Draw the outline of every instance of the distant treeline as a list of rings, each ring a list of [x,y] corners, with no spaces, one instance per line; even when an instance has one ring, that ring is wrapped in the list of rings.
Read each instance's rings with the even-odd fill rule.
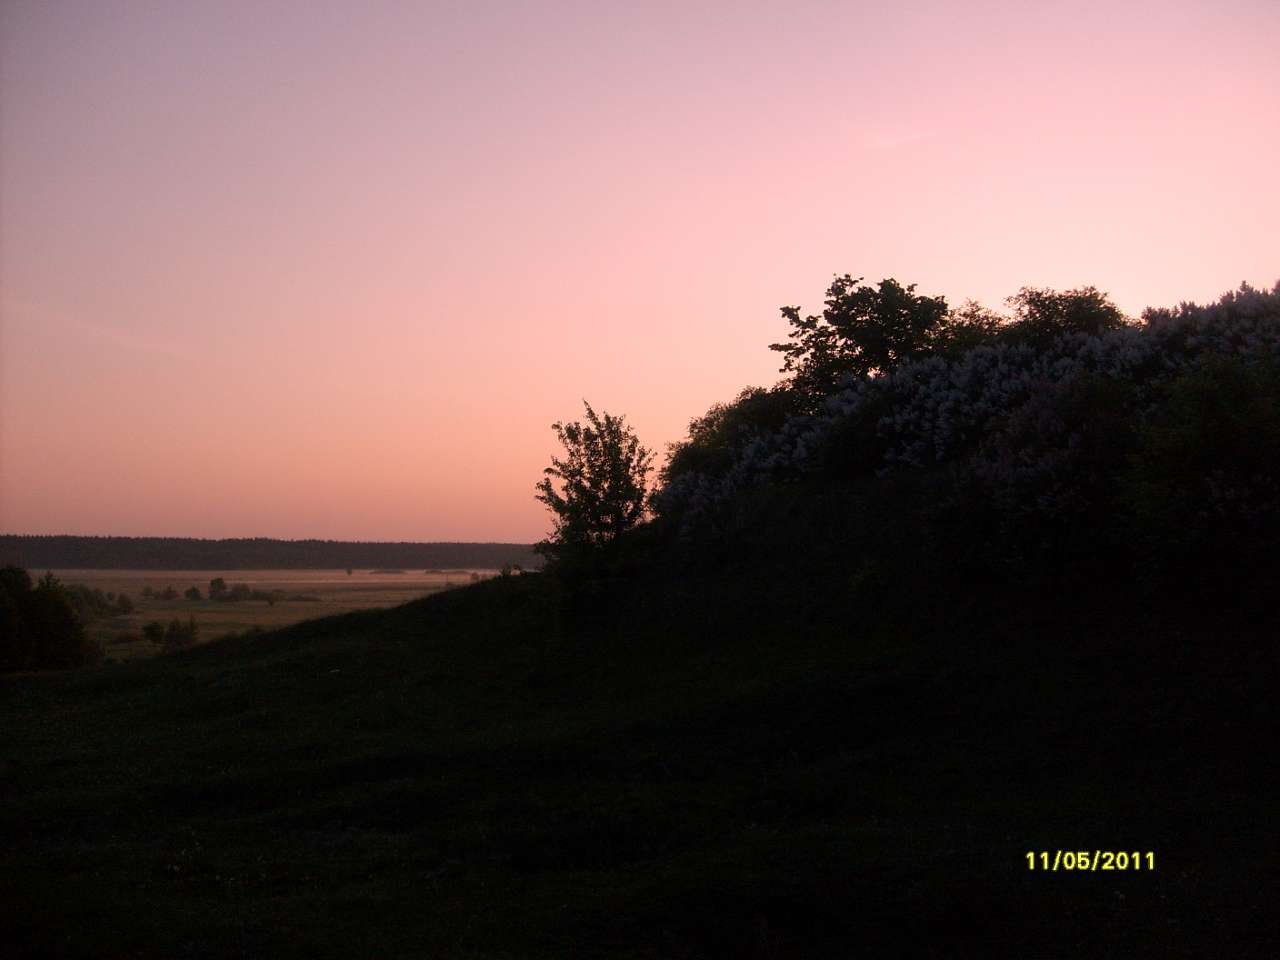
[[[0,565],[11,564],[34,570],[55,569],[157,569],[180,570],[289,569],[359,569],[390,568],[411,569],[468,568],[499,569],[506,565],[537,566],[540,561],[529,544],[479,543],[350,542],[318,540],[278,540],[265,538],[212,540],[187,538],[0,535]]]

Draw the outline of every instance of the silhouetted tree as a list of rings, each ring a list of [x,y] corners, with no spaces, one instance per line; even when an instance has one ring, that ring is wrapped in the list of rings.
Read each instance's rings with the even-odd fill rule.
[[[1107,296],[1091,286],[1065,291],[1025,287],[1005,302],[1014,310],[1014,320],[1001,331],[1004,338],[1044,347],[1057,336],[1064,333],[1098,334],[1125,326],[1126,318]]]
[[[209,590],[209,598],[212,600],[218,600],[227,590],[226,584],[224,578],[216,577],[211,580]]]
[[[769,348],[784,354],[783,372],[791,372],[790,384],[811,408],[848,376],[865,376],[920,357],[929,351],[931,339],[947,318],[948,310],[945,298],[915,295],[915,284],[904,287],[892,278],[883,280],[874,288],[847,274],[835,278],[827,291],[823,314],[802,317],[798,306],[781,307],[782,316],[794,327],[788,337],[791,342],[771,344]]]
[[[976,347],[994,342],[1009,323],[1008,318],[971,300],[959,308],[949,311],[945,321],[932,331],[928,344],[929,352],[953,359]]]
[[[193,585],[187,589],[184,593],[185,598],[192,601],[200,601],[202,596],[198,587]]]
[[[96,658],[101,651],[85,637],[83,623],[66,588],[50,573],[33,586],[29,574],[22,568],[10,566],[0,570],[0,670],[58,669],[76,666]]]
[[[26,610],[33,587],[30,576],[26,570],[15,566],[6,566],[0,570],[0,672],[23,670],[28,661],[31,638],[27,626]]]
[[[553,511],[553,534],[535,548],[545,556],[560,559],[568,554],[609,544],[643,517],[645,511],[647,474],[651,471],[652,453],[642,446],[621,416],[599,415],[584,400],[587,422],[555,423],[552,428],[568,453],[565,459],[552,457],[552,465],[544,470],[545,478],[537,484],[537,499]]]

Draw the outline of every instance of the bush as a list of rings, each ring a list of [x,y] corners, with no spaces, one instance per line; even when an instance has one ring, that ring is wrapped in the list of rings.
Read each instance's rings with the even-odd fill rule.
[[[213,583],[222,585],[216,588],[211,585],[210,594],[210,599],[219,602],[240,602],[250,600],[265,600],[272,601],[277,597],[271,593],[251,589],[247,584],[241,583],[228,588],[219,577]]]
[[[646,481],[653,455],[641,445],[623,417],[597,413],[584,401],[588,423],[554,423],[552,428],[566,450],[566,459],[552,458],[552,465],[544,470],[545,478],[536,485],[539,492],[535,498],[546,505],[553,514],[554,532],[534,549],[566,570],[570,564],[593,557],[640,521],[647,507]]]
[[[894,487],[913,486],[930,506],[922,512],[930,540],[941,544],[950,567],[1017,579],[1065,576],[1067,567],[1092,579],[1099,575],[1103,556],[1112,565],[1128,553],[1116,495],[1116,480],[1134,446],[1138,393],[1127,381],[1084,373],[1072,379],[1047,384],[1019,406],[992,421],[978,443],[948,462],[923,469],[887,471],[884,482]],[[911,485],[911,478],[919,476],[922,483]]]
[[[1249,363],[1237,356],[1216,358],[1177,377],[1166,386],[1161,404],[1140,432],[1138,448],[1122,478],[1123,493],[1148,570],[1219,593],[1237,580],[1275,565],[1274,546],[1280,539],[1280,365],[1276,362]]]
[[[797,395],[784,388],[767,389],[752,387],[743,390],[730,404],[715,404],[703,416],[690,421],[687,440],[669,445],[666,463],[659,473],[660,482],[665,484],[686,473],[695,472],[710,476],[721,476],[729,470],[740,447],[754,437],[777,432],[789,418],[798,411]]]
[[[88,624],[97,619],[114,616],[122,612],[120,608],[121,602],[112,594],[104,594],[102,590],[75,583],[62,588],[83,624]],[[132,606],[127,597],[123,601],[132,611]]]
[[[935,353],[878,376],[848,379],[810,415],[789,417],[777,431],[759,434],[733,448],[728,468],[691,469],[670,478],[652,498],[656,513],[673,519],[686,536],[718,514],[724,505],[751,488],[813,476],[844,477],[875,472],[881,476],[944,466],[964,472],[976,450],[986,444],[988,459],[998,448],[997,434],[1022,420],[1017,430],[1030,437],[1035,417],[1051,413],[1050,406],[1071,403],[1067,394],[1055,395],[1046,407],[1040,397],[1088,375],[1122,385],[1128,416],[1138,423],[1159,402],[1163,383],[1216,357],[1233,356],[1252,364],[1280,358],[1280,285],[1271,293],[1244,288],[1207,307],[1185,305],[1176,311],[1147,311],[1142,327],[1125,323],[1104,296],[1089,288],[1063,294],[1025,289],[1015,302],[1020,318],[1007,326],[1020,328],[952,358]],[[1041,437],[1039,452],[1023,451],[1017,457],[1043,458],[1058,440]],[[989,322],[978,318],[971,322],[980,329]],[[1060,437],[1070,444],[1073,430]]]
[[[9,566],[0,571],[0,670],[7,671],[69,668],[96,661],[101,658],[101,650],[85,636],[84,623],[76,611],[71,593],[50,573],[33,586],[30,576],[23,568]]]
[[[185,598],[192,601],[198,601],[202,600],[202,594],[197,586],[190,586],[184,593]]]
[[[182,649],[192,645],[197,641],[198,629],[193,617],[185,623],[175,617],[166,627],[163,636],[163,643],[166,650],[171,651]]]

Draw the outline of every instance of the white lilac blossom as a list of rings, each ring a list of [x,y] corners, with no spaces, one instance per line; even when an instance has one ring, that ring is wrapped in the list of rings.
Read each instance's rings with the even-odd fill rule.
[[[777,433],[746,433],[727,472],[715,476],[691,471],[675,477],[653,497],[659,513],[681,516],[686,530],[720,505],[750,488],[800,477],[815,467],[814,455],[830,440],[834,428],[869,409],[883,410],[874,427],[882,446],[878,471],[927,467],[961,456],[990,431],[995,419],[1008,417],[1032,399],[1088,374],[1133,385],[1140,397],[1154,385],[1209,359],[1226,355],[1247,360],[1280,359],[1280,282],[1271,292],[1244,287],[1205,307],[1184,303],[1175,309],[1147,310],[1143,323],[1096,335],[1077,333],[1061,335],[1045,349],[1006,343],[979,346],[954,361],[935,356],[901,366],[887,374],[846,381],[816,415],[790,418]],[[1057,469],[1079,439],[1068,435],[1060,452],[1020,468],[1029,475]]]

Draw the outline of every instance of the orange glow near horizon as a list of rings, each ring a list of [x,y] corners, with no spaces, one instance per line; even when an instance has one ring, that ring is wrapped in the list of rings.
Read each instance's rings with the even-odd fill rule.
[[[777,379],[782,304],[817,310],[832,273],[895,278],[958,304],[971,297],[996,308],[1021,286],[1099,286],[1128,313],[1280,280],[1275,158],[1280,155],[1280,60],[1274,54],[1280,7],[1266,2],[786,4],[350,4],[326,3],[162,5],[113,2],[6,5],[0,13],[0,532],[386,540],[534,541],[550,527],[533,488],[557,447],[550,423],[582,418],[582,402],[626,416],[647,446],[660,452],[712,403]]]

